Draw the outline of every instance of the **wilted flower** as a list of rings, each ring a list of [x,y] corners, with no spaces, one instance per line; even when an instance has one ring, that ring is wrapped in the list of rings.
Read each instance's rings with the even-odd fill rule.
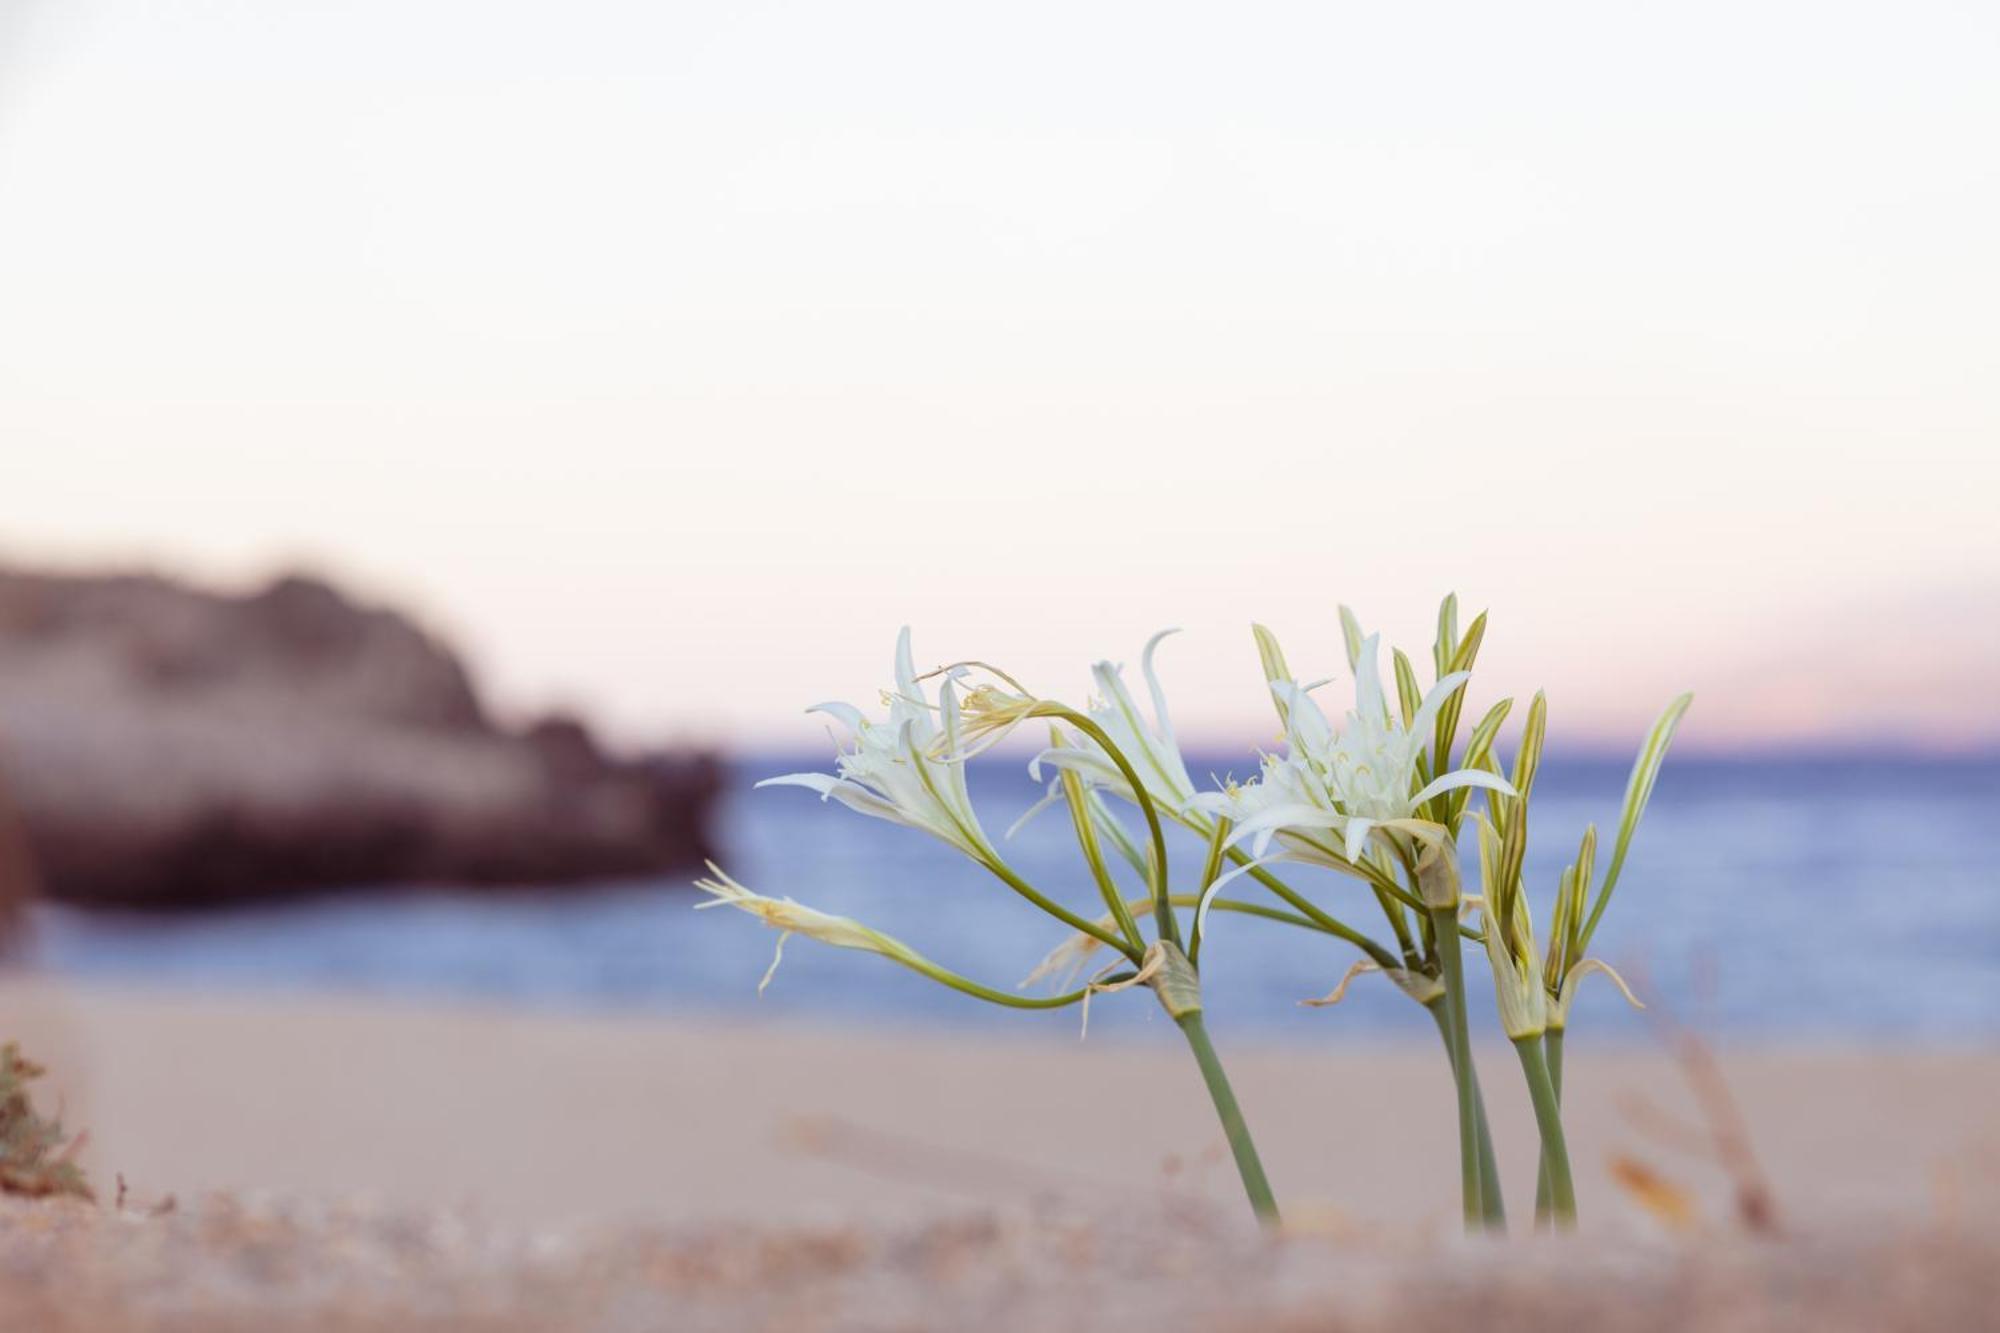
[[[906,945],[853,919],[821,912],[788,898],[779,899],[757,894],[733,879],[711,862],[709,868],[716,878],[695,880],[695,886],[712,895],[711,899],[696,905],[697,910],[727,905],[749,913],[781,932],[771,965],[757,987],[760,993],[767,987],[782,959],[784,942],[791,934],[802,934],[832,946],[872,952],[924,971],[922,958]]]
[[[1568,1014],[1580,980],[1593,972],[1601,972],[1613,982],[1629,1004],[1636,1008],[1645,1007],[1621,976],[1608,964],[1596,958],[1585,958],[1569,968],[1551,997],[1548,1007],[1547,1024],[1549,1030],[1559,1032],[1566,1028]]]
[[[1427,973],[1397,968],[1386,968],[1371,959],[1361,959],[1352,964],[1332,991],[1325,996],[1301,1000],[1299,1004],[1309,1007],[1325,1007],[1338,1004],[1343,1000],[1351,982],[1362,975],[1377,972],[1382,973],[1409,997],[1428,1007],[1444,997],[1445,987],[1438,978]]]

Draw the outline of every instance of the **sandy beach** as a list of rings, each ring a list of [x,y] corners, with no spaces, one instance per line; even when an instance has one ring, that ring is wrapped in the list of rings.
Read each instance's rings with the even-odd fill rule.
[[[94,1291],[93,1328],[201,1312],[212,1328],[232,1309],[271,1312],[274,1283],[301,1327],[358,1327],[364,1290],[397,1328],[426,1300],[440,1327],[1009,1327],[999,1309],[1061,1328],[1079,1275],[1054,1257],[1081,1254],[1122,1310],[1316,1312],[1316,1293],[1339,1275],[1341,1327],[1361,1328],[1419,1256],[1451,1255],[1468,1301],[1502,1274],[1562,1273],[1533,1299],[1593,1300],[1582,1272],[1660,1283],[1684,1268],[1730,1312],[1765,1310],[1805,1273],[1904,1270],[1914,1252],[1949,1271],[1911,1287],[1874,1284],[1874,1327],[1961,1296],[1991,1265],[2000,1165],[2000,1053],[1784,1048],[1731,1049],[1721,1059],[1778,1205],[1785,1242],[1743,1240],[1727,1174],[1656,1122],[1699,1118],[1679,1066],[1661,1051],[1579,1048],[1567,1101],[1589,1243],[1477,1245],[1456,1238],[1450,1106],[1429,1046],[1243,1047],[1228,1054],[1292,1224],[1292,1240],[1271,1248],[1251,1228],[1191,1067],[1169,1042],[1008,1040],[661,1019],[610,1019],[347,999],[112,991],[17,979],[0,986],[0,1017],[56,1071],[45,1091],[90,1138],[86,1158],[107,1199],[123,1177],[125,1208],[12,1204],[0,1218],[0,1278],[15,1309],[55,1317],[57,1290]],[[1533,1135],[1505,1049],[1481,1059],[1516,1218],[1530,1206]],[[682,1293],[679,1282],[707,1292],[700,1320],[621,1323],[578,1290]],[[1696,1201],[1693,1225],[1670,1227],[1611,1178],[1614,1158],[1640,1162]],[[937,1322],[925,1293],[969,1302],[963,1317]],[[1018,1278],[1007,1306],[985,1289],[1007,1273]],[[1254,1268],[1267,1277],[1239,1291],[1230,1276]]]
[[[118,1174],[146,1195],[268,1190],[413,1206],[460,1206],[504,1222],[543,1223],[598,1219],[797,1221],[906,1218],[956,1204],[1139,1193],[1238,1204],[1237,1187],[1190,1061],[1172,1041],[1006,1039],[929,1030],[817,1029],[661,1018],[607,1018],[354,999],[101,990],[15,979],[0,985],[3,1025],[55,1070],[44,1089],[91,1138],[86,1160],[101,1181]],[[1826,1221],[1923,1218],[1979,1205],[1982,1184],[2000,1180],[2000,1052],[1743,1047],[1720,1057],[1780,1204],[1788,1216]],[[1451,1104],[1441,1060],[1429,1044],[1377,1045],[1340,1038],[1333,1018],[1324,1047],[1231,1045],[1224,1053],[1289,1211],[1406,1228],[1446,1227],[1456,1216]],[[1633,1099],[1693,1120],[1693,1101],[1676,1063],[1654,1047],[1595,1049],[1576,1037],[1566,1101],[1582,1211],[1599,1224],[1642,1222],[1605,1171],[1612,1154],[1643,1159],[1719,1214],[1729,1194],[1724,1174],[1657,1135]],[[1534,1171],[1532,1123],[1510,1050],[1495,1045],[1479,1056],[1511,1198],[1524,1207]]]

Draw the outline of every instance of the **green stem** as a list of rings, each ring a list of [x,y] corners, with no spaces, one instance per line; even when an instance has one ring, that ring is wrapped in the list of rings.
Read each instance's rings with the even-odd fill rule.
[[[1560,1028],[1549,1028],[1543,1037],[1551,1087],[1559,1109],[1562,1098],[1564,1031]],[[1536,1207],[1537,1225],[1547,1226],[1552,1222],[1551,1210],[1550,1179],[1545,1153],[1540,1168]]]
[[[1481,1214],[1486,1227],[1496,1231],[1505,1231],[1505,1211],[1502,1188],[1492,1143],[1490,1128],[1479,1083],[1475,1058],[1464,1066],[1472,1084],[1472,1097],[1476,1114],[1481,1193]],[[1437,1025],[1455,1080],[1460,1076],[1444,1001],[1440,999],[1425,1005]]]
[[[1151,844],[1156,931],[1160,940],[1178,945],[1181,941],[1180,932],[1169,902],[1167,855],[1163,829],[1156,807],[1148,791],[1127,759],[1103,729],[1089,717],[1067,706],[1044,703],[1037,705],[1037,711],[1046,710],[1051,714],[1065,719],[1095,742],[1120,771],[1130,787],[1147,825]]]
[[[1417,947],[1406,923],[1402,909],[1395,900],[1388,895],[1378,886],[1374,886],[1374,893],[1396,936],[1403,960],[1403,966],[1414,969],[1419,959]]]
[[[896,961],[960,993],[1006,1007],[1028,1010],[1043,1010],[1060,1008],[1081,1002],[1091,992],[1086,988],[1046,997],[1031,997],[992,988],[950,971],[913,953],[908,957],[897,957]]]
[[[1254,1214],[1266,1226],[1275,1226],[1279,1219],[1277,1206],[1249,1130],[1222,1066],[1207,1033],[1202,1013],[1198,1009],[1178,1016],[1176,1020],[1186,1037],[1206,1084],[1233,1155]]]
[[[990,872],[1021,896],[1048,914],[1074,929],[1093,938],[1119,952],[1135,963],[1143,958],[1142,947],[1115,934],[1111,931],[1070,911],[1043,895],[1004,862],[996,858],[982,861]]]
[[[1060,779],[1078,843],[1104,901],[1122,936],[1143,952],[1144,941],[1132,916],[1104,861],[1091,809],[1086,800],[1086,790],[1080,778],[1072,771],[1064,769]],[[1058,738],[1059,730],[1052,728]]]
[[[1462,953],[1456,934],[1457,912],[1453,906],[1429,909],[1443,965],[1450,1048],[1454,1071],[1471,1069],[1465,976]],[[1458,1109],[1460,1159],[1463,1215],[1468,1230],[1478,1230],[1484,1218],[1474,1079],[1455,1077]]]
[[[1539,1036],[1515,1040],[1533,1103],[1550,1185],[1552,1218],[1557,1229],[1568,1230],[1575,1228],[1576,1210],[1571,1171],[1557,1099]]]
[[[1312,921],[1321,929],[1359,947],[1384,968],[1400,967],[1400,960],[1373,940],[1325,912],[1267,870],[1259,867],[1247,871],[1249,875]],[[1240,866],[1248,863],[1248,855],[1239,849],[1229,849],[1228,856]]]
[[[1197,909],[1201,898],[1206,895],[1220,875],[1225,843],[1231,823],[1225,818],[1217,818],[1209,840],[1203,868],[1198,882]],[[1203,943],[1202,922],[1203,913],[1198,910],[1191,929],[1187,952],[1190,963],[1198,966],[1201,947]]]

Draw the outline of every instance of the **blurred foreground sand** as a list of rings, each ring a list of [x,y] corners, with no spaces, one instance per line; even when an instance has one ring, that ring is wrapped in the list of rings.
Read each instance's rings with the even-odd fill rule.
[[[1624,1108],[1636,1094],[1683,1115],[1692,1105],[1678,1066],[1657,1051],[1576,1049],[1568,1115],[1589,1244],[1472,1244],[1456,1238],[1451,1102],[1432,1046],[1369,1046],[1329,1037],[1325,1045],[1224,1050],[1298,1236],[1271,1247],[1250,1228],[1194,1070],[1175,1044],[797,1029],[678,1019],[592,1019],[327,998],[195,996],[79,989],[17,978],[0,984],[0,1028],[55,1068],[47,1090],[92,1137],[88,1161],[107,1196],[122,1173],[133,1209],[0,1204],[0,1327],[627,1328],[1407,1327],[1401,1283],[1443,1255],[1456,1286],[1431,1292],[1438,1318],[1523,1328],[1623,1311],[1608,1328],[1933,1327],[1961,1323],[2000,1295],[2000,1053],[1767,1048],[1729,1052],[1723,1063],[1775,1190],[1788,1240],[1751,1242],[1733,1228],[1723,1173],[1635,1124]],[[1481,1052],[1515,1218],[1531,1206],[1534,1136],[1509,1050]],[[1609,1181],[1613,1153],[1638,1158],[1700,1199],[1700,1225],[1669,1237]],[[169,1192],[180,1201],[170,1217],[137,1214]]]
[[[1193,1065],[1163,1022],[1161,1041],[1058,1040],[647,1018],[592,1018],[330,998],[189,995],[85,989],[17,978],[0,982],[0,1027],[53,1069],[41,1096],[63,1099],[72,1127],[90,1130],[89,1166],[102,1182],[119,1173],[144,1194],[268,1190],[475,1209],[499,1221],[535,1223],[590,1217],[812,1219],[913,1216],[950,1203],[1163,1195],[1235,1204],[1237,1187]],[[1930,1217],[1941,1210],[1978,1208],[2000,1178],[2000,1053],[1755,1047],[1726,1053],[1723,1064],[1786,1214],[1823,1220]],[[1362,1222],[1447,1226],[1456,1215],[1451,1096],[1434,1044],[1372,1045],[1341,1038],[1338,1016],[1328,1016],[1326,1044],[1271,1047],[1224,1040],[1223,1053],[1285,1203]],[[1630,1212],[1604,1170],[1610,1153],[1634,1155],[1719,1207],[1728,1192],[1720,1172],[1639,1130],[1621,1107],[1638,1093],[1679,1114],[1693,1105],[1677,1066],[1655,1048],[1595,1048],[1574,1040],[1565,1110],[1584,1212],[1601,1220]],[[1527,1207],[1533,1175],[1534,1131],[1512,1051],[1496,1045],[1479,1056],[1512,1203]]]

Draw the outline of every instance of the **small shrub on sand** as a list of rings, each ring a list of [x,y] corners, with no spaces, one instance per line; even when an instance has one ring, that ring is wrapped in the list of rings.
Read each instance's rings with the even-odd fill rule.
[[[82,1141],[66,1137],[59,1120],[43,1118],[35,1111],[28,1085],[45,1071],[22,1056],[14,1042],[0,1046],[0,1193],[37,1197],[67,1196],[89,1200],[94,1197],[81,1168],[72,1160]]]

